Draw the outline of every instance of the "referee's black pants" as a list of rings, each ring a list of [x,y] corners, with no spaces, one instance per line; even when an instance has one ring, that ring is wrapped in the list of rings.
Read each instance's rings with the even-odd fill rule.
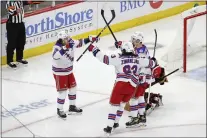
[[[7,38],[8,42],[6,50],[7,54],[7,64],[14,61],[13,60],[14,51],[16,48],[16,61],[22,60],[23,58],[23,54],[24,48],[26,41],[26,36],[25,27],[24,23],[8,23],[7,21],[6,26],[7,34]]]

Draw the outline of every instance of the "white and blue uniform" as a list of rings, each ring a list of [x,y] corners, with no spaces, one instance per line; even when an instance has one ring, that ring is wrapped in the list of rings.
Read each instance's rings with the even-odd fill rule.
[[[147,67],[142,67],[144,68],[140,68],[140,72],[139,74],[143,76],[144,79],[140,82],[142,83],[147,82],[149,85],[150,81],[152,82],[151,83],[155,81],[153,77],[152,80],[151,79],[152,75],[152,71],[151,68]],[[150,55],[148,50],[146,46],[144,45],[140,46],[142,47],[136,48],[135,53],[140,57],[144,56],[145,58],[150,59]]]
[[[150,58],[149,52],[146,46],[144,45],[140,46],[142,47],[136,48],[135,54],[136,52],[137,56],[138,54],[142,53],[146,55],[146,57]]]
[[[68,75],[72,73],[73,69],[74,56],[74,52],[75,48],[81,47],[83,45],[84,41],[84,39],[76,40],[74,40],[70,38],[68,41],[69,41],[69,47],[71,47],[66,50],[62,48],[65,47],[62,44],[56,43],[53,48],[52,61],[52,69],[54,74],[57,75]]]
[[[143,67],[152,67],[155,65],[154,61],[151,60],[146,58],[139,58],[136,56],[123,56],[119,54],[106,55],[104,54],[100,51],[97,52],[96,50],[97,49],[93,50],[93,53],[96,58],[102,62],[108,65],[112,65],[115,66],[116,74],[116,81],[128,82],[134,87],[136,87],[139,81],[138,78],[139,73],[139,69]]]

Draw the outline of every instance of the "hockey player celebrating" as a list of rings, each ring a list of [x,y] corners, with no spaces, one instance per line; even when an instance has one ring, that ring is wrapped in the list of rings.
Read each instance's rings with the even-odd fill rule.
[[[140,73],[140,84],[138,87],[137,92],[135,97],[137,97],[141,96],[141,102],[144,100],[147,104],[147,105],[146,109],[148,110],[151,106],[151,104],[155,104],[155,106],[158,106],[163,104],[162,101],[162,95],[154,93],[150,93],[150,95],[148,93],[149,92],[145,92],[149,85],[156,82],[157,81],[159,81],[162,86],[165,83],[163,82],[167,82],[167,79],[160,80],[165,74],[165,70],[157,64],[158,65],[154,68],[141,68]],[[146,58],[150,58],[149,52],[147,47],[143,44],[144,38],[144,36],[142,32],[135,32],[131,37],[131,42],[133,43],[136,53],[136,54],[144,56],[146,56]],[[142,105],[141,107],[138,103],[138,109],[139,115],[140,113],[141,115],[145,108]],[[149,96],[150,96],[149,101],[149,103],[147,103],[148,95]],[[140,108],[142,109],[139,110],[139,107]],[[141,104],[143,103],[138,102]],[[143,97],[144,94],[144,99]]]
[[[145,68],[140,68],[139,83],[139,84],[137,87],[135,94],[130,101],[130,113],[132,117],[131,116],[131,121],[127,122],[126,125],[126,126],[141,125],[145,125],[146,121],[145,108],[145,102],[144,95],[149,83],[150,83],[151,79],[151,68],[147,67],[149,68],[143,67]],[[132,42],[135,49],[137,55],[141,58],[148,58],[149,60],[150,56],[148,50],[146,46],[142,44],[143,42],[144,37],[142,33],[140,32],[135,32],[131,37],[131,42]],[[137,113],[138,110],[138,115]]]
[[[137,126],[141,126],[146,125],[146,121],[145,106],[147,102],[146,99],[146,95],[149,93],[145,93],[146,89],[150,86],[148,85],[154,81],[154,79],[152,76],[152,71],[156,74],[160,74],[160,68],[157,64],[156,67],[152,68],[148,67],[144,67],[140,68],[139,73],[139,83],[135,91],[135,93],[131,99],[129,103],[130,103],[130,110],[129,108],[131,120],[125,124],[127,125],[125,126],[130,127],[135,125]],[[131,41],[135,49],[135,51],[139,58],[143,58],[150,59],[150,56],[147,48],[143,43],[144,36],[143,35],[141,32],[135,32],[131,37]],[[123,43],[120,41],[115,43],[116,47],[119,48],[121,43]],[[149,99],[152,100],[158,96],[160,95],[156,95],[156,96],[152,93],[151,92],[151,96],[155,96],[152,98]],[[159,75],[155,76],[157,77]]]
[[[52,68],[54,77],[56,84],[56,88],[58,93],[57,100],[57,112],[58,116],[62,118],[66,118],[67,116],[65,112],[63,110],[63,106],[65,102],[65,99],[68,93],[69,105],[69,114],[80,113],[82,112],[82,109],[76,107],[76,81],[74,76],[73,73],[74,51],[76,47],[77,48],[92,41],[97,41],[100,39],[92,36],[88,36],[90,37],[84,39],[74,40],[70,37],[66,31],[60,31],[57,35],[58,39],[56,43],[53,48],[52,57]]]
[[[123,42],[121,45],[121,54],[113,54],[109,56],[104,54],[96,47],[92,45],[89,46],[88,50],[92,52],[94,56],[102,62],[108,65],[112,65],[115,66],[116,72],[116,80],[110,99],[110,110],[108,116],[108,121],[107,126],[108,127],[104,128],[104,132],[110,134],[112,130],[112,128],[117,128],[119,125],[119,120],[122,116],[125,105],[131,98],[134,92],[138,82],[138,72],[139,68],[144,67],[151,67],[151,68],[155,66],[155,61],[145,58],[140,58],[140,59],[135,55],[133,46],[131,42]]]

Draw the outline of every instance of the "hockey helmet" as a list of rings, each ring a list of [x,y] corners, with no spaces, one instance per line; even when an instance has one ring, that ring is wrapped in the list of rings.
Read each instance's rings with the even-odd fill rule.
[[[67,32],[63,30],[63,31],[58,32],[57,36],[59,40],[60,39],[65,39],[69,37],[69,36]]]
[[[134,33],[131,37],[131,41],[134,42],[138,43],[143,42],[144,38],[143,33],[142,32],[138,32],[138,31]]]
[[[123,42],[122,47],[121,45],[121,50],[126,52],[127,53],[134,53],[133,43],[132,45],[132,43],[128,41],[129,42]]]

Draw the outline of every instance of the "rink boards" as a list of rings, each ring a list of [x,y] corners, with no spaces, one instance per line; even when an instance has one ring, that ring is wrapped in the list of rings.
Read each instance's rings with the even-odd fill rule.
[[[109,21],[111,17],[110,8],[114,9],[116,13],[116,17],[112,23],[111,27],[114,32],[122,31],[123,30],[137,26],[151,22],[177,14],[183,11],[192,7],[195,3],[204,4],[206,2],[163,2],[162,0],[157,2],[150,2],[143,0],[138,1],[132,1],[108,2],[73,2],[51,8],[51,7],[32,13],[26,14],[25,22],[27,39],[25,48],[24,57],[27,58],[39,55],[51,51],[53,45],[56,40],[56,35],[58,31],[63,30],[67,30],[74,39],[86,37],[90,34],[97,35],[105,25],[100,13],[100,10],[104,7],[106,17]],[[6,62],[6,50],[5,50],[7,42],[6,34],[5,19],[2,22],[1,46],[2,44],[2,58],[1,63],[3,66]],[[110,33],[108,29],[106,29],[101,36],[106,35]]]

